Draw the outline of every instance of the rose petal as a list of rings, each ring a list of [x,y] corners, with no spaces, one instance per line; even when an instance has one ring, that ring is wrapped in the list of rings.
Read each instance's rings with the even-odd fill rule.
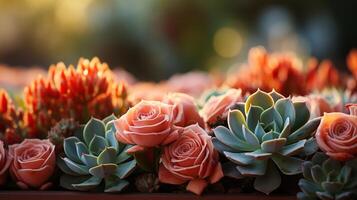
[[[206,187],[207,187],[208,183],[206,180],[202,179],[193,179],[195,180],[191,180],[188,184],[186,188],[186,190],[190,191],[198,195],[200,195]]]
[[[159,172],[158,174],[160,182],[165,183],[179,185],[185,183],[187,180],[181,178],[174,175],[169,171],[161,164],[159,168]]]

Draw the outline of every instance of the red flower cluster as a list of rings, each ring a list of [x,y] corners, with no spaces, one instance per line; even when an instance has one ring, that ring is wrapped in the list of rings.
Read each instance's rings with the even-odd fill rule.
[[[98,118],[103,118],[114,112],[121,113],[126,112],[126,90],[123,84],[117,84],[113,81],[114,77],[107,64],[102,62],[97,58],[93,58],[92,60],[80,59],[76,69],[72,66],[66,67],[63,63],[59,63],[50,67],[47,78],[40,77],[27,86],[24,91],[25,103],[27,109],[25,113],[25,124],[30,128],[29,137],[45,137],[50,128],[63,118],[72,118],[81,123],[85,122],[92,116]]]

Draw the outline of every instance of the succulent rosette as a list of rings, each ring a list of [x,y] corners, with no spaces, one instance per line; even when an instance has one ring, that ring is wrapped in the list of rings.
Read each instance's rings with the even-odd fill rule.
[[[250,95],[244,103],[240,103],[236,105],[236,109],[229,111],[227,121],[229,127],[220,126],[214,129],[215,138],[213,138],[213,145],[234,164],[233,171],[236,178],[248,177],[255,177],[254,188],[257,190],[268,194],[278,188],[281,183],[281,177],[280,172],[286,175],[293,175],[301,173],[301,164],[305,161],[297,156],[305,152],[310,154],[316,150],[312,136],[319,124],[321,119],[317,118],[309,121],[310,114],[307,106],[305,102],[292,102],[291,98],[286,98],[275,92],[268,93],[258,90],[254,94]]]
[[[85,123],[93,116],[101,119],[113,113],[121,114],[127,110],[126,93],[126,87],[121,83],[115,83],[113,74],[106,63],[101,63],[98,58],[93,58],[92,60],[80,59],[76,68],[71,65],[67,68],[63,63],[59,63],[50,67],[47,77],[40,77],[36,79],[24,89],[24,98],[26,110],[24,117],[26,126],[29,130],[29,137],[47,138],[47,132],[62,119],[67,118],[71,118],[81,123]]]
[[[220,180],[223,176],[221,165],[219,161],[219,156],[212,143],[211,138],[197,123],[186,127],[181,130],[180,137],[175,141],[169,145],[163,148],[162,159],[159,170],[159,180],[164,183],[174,184],[179,185],[188,182],[186,189],[196,194],[200,195],[206,186],[210,183],[215,183]]]
[[[297,198],[300,200],[313,200],[317,199],[328,200],[348,200],[357,199],[357,159],[350,160],[346,162],[341,162],[328,157],[325,153],[318,152],[312,157],[311,161],[307,161],[303,163],[303,174],[304,178],[300,180],[298,184],[302,191],[297,194]]]
[[[25,189],[31,189],[31,188],[43,190],[47,189],[52,186],[50,179],[54,172],[56,164],[55,147],[49,140],[31,139],[26,139],[19,144],[14,144],[9,146],[9,156],[11,157],[12,161],[10,168],[11,175],[13,179],[20,188]]]
[[[8,155],[8,153],[4,146],[3,140],[2,142],[0,139],[0,186],[4,185],[6,183],[6,179],[8,174],[8,170],[12,161],[12,157]]]
[[[93,190],[97,188],[101,188],[100,185],[104,181],[104,192],[119,192],[129,185],[129,182],[124,178],[128,177],[135,168],[136,162],[126,151],[130,146],[118,142],[115,137],[115,129],[114,124],[115,116],[111,115],[102,121],[92,117],[87,123],[84,128],[82,135],[73,136],[69,137],[64,140],[64,147],[65,157],[58,159],[57,164],[64,173],[61,177],[60,181],[60,185],[66,189],[84,191]]]
[[[356,158],[357,154],[357,119],[356,110],[357,104],[347,106],[350,108],[350,114],[338,113],[339,112],[329,113],[325,113],[317,130],[316,135],[316,140],[318,145],[322,151],[326,152],[327,155],[337,160],[344,161]]]

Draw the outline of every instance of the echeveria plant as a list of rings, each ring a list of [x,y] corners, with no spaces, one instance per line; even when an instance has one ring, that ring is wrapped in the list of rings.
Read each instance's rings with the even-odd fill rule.
[[[112,115],[101,121],[92,117],[85,126],[83,131],[83,135],[69,137],[64,140],[64,147],[65,157],[58,159],[58,167],[65,173],[61,177],[60,182],[61,186],[67,189],[85,191],[97,188],[104,180],[105,186],[104,192],[119,192],[130,183],[124,179],[135,169],[136,162],[126,151],[130,146],[118,142],[114,135],[116,131],[112,121],[116,119],[114,115]]]
[[[231,171],[225,169],[225,172],[238,178],[250,176],[255,177],[254,188],[257,190],[268,194],[279,187],[281,183],[281,177],[280,172],[286,175],[293,175],[301,173],[301,165],[305,161],[297,156],[305,152],[309,154],[317,149],[314,141],[311,137],[319,124],[319,118],[309,121],[310,114],[305,102],[292,102],[290,98],[286,98],[274,91],[268,93],[258,90],[254,94],[250,95],[244,103],[238,103],[235,108],[229,111],[227,121],[229,127],[220,126],[214,129],[215,138],[212,139],[215,147],[231,161]]]

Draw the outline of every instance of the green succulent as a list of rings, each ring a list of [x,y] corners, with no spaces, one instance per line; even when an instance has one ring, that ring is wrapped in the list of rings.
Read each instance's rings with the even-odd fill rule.
[[[313,157],[311,161],[307,161],[303,163],[303,173],[304,179],[300,179],[299,186],[302,191],[297,194],[297,198],[301,200],[312,200],[316,199],[329,200],[350,200],[357,199],[357,159],[351,160],[344,163],[334,160],[330,158],[324,153],[318,152]]]
[[[274,91],[268,93],[258,90],[254,94],[250,95],[244,103],[239,103],[229,112],[227,122],[229,127],[219,126],[213,130],[216,137],[212,139],[215,148],[231,161],[229,169],[224,169],[225,174],[234,174],[234,178],[241,178],[249,176],[256,177],[254,181],[254,189],[268,194],[279,187],[281,183],[281,177],[279,171],[286,175],[294,175],[302,172],[301,165],[304,160],[300,159],[297,155],[306,154],[311,154],[317,150],[317,146],[312,136],[319,124],[320,118],[314,119],[309,121],[310,114],[305,102],[292,102],[290,98],[286,98],[280,94]]]
[[[115,133],[114,120],[116,119],[113,114],[102,121],[92,117],[84,127],[82,135],[80,135],[69,137],[64,140],[64,149],[65,157],[60,157],[57,163],[59,167],[64,173],[61,177],[60,181],[60,185],[66,189],[84,191],[95,189],[104,181],[105,188],[104,192],[119,192],[130,183],[124,179],[135,169],[136,161],[125,151],[131,146],[120,143],[116,140]]]

